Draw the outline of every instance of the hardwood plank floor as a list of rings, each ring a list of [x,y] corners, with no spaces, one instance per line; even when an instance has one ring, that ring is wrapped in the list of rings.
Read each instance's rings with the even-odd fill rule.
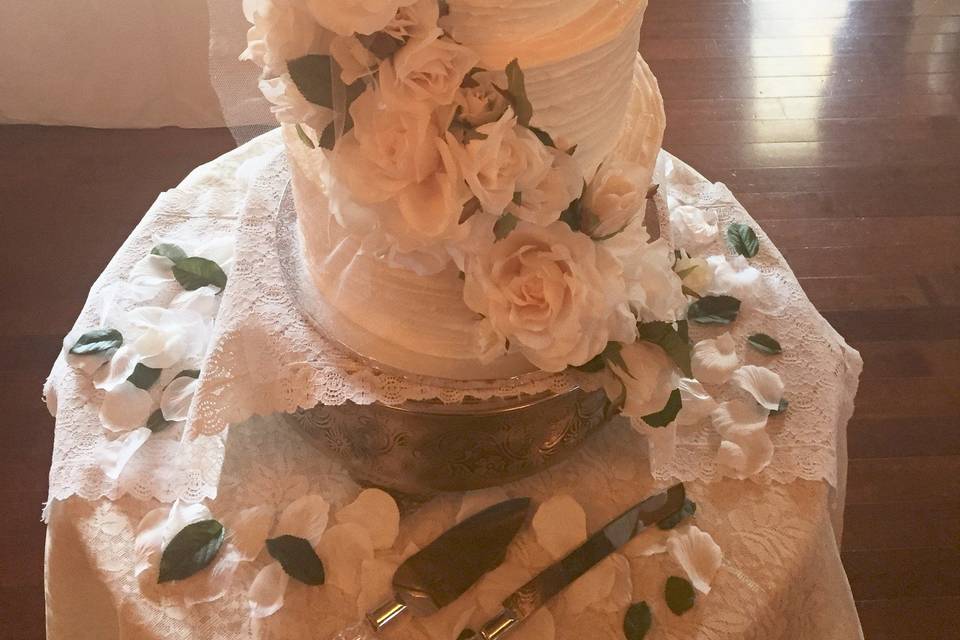
[[[640,46],[660,81],[669,120],[665,146],[712,179],[725,181],[786,255],[810,297],[865,359],[862,389],[850,428],[850,468],[844,560],[868,640],[940,640],[960,636],[960,396],[960,0],[650,0]],[[0,490],[7,514],[0,523],[0,638],[43,639],[41,509],[51,448],[52,422],[39,399],[42,382],[95,277],[161,190],[172,187],[195,166],[228,150],[233,142],[223,130],[129,131],[0,126],[0,298],[8,303],[0,308],[0,407],[7,426],[0,429]]]

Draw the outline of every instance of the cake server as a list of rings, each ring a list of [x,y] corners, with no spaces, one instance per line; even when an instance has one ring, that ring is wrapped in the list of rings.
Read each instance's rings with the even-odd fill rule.
[[[391,599],[367,615],[365,621],[358,622],[338,634],[333,640],[371,640],[377,637],[374,632],[382,629],[407,611],[417,616],[428,615],[456,600],[486,573],[502,563],[508,546],[525,521],[530,503],[530,498],[515,498],[494,505],[466,519],[445,532],[424,548],[403,562],[396,570],[392,582],[394,592]]]
[[[602,560],[625,544],[635,535],[647,527],[674,514],[682,508],[685,498],[685,490],[683,484],[677,484],[666,491],[650,497],[632,507],[597,531],[580,546],[533,578],[503,601],[503,610],[481,628],[480,633],[473,636],[473,640],[500,640],[536,610]]]

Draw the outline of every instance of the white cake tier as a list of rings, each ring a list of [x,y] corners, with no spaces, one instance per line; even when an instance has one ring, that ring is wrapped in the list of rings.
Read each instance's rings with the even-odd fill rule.
[[[452,0],[449,15],[444,22],[453,37],[479,54],[481,67],[501,70],[515,57],[524,72],[527,93],[534,108],[533,124],[570,145],[577,144],[575,157],[586,175],[590,175],[613,147],[628,104],[630,84],[646,0]]]
[[[327,312],[319,319],[328,335],[358,353],[388,367],[422,375],[465,380],[508,378],[534,370],[533,366],[519,355],[509,355],[488,364],[480,364],[476,314],[467,308],[462,298],[463,283],[455,266],[433,276],[421,276],[407,270],[390,267],[386,262],[360,250],[360,239],[349,236],[331,215],[322,185],[327,166],[324,155],[303,145],[291,126],[283,126],[292,170],[293,188],[306,262],[313,281],[326,304]],[[636,162],[652,170],[661,144],[665,121],[661,96],[652,73],[640,57],[633,53],[633,80],[625,80],[626,114],[616,122],[614,137],[618,142],[611,156]]]

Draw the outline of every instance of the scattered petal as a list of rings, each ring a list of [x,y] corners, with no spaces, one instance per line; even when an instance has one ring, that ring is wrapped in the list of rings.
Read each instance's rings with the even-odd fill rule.
[[[524,622],[522,633],[524,640],[553,640],[555,637],[555,621],[549,609],[545,607],[541,607],[528,618]]]
[[[232,549],[222,549],[212,565],[181,582],[180,587],[184,606],[188,607],[217,600],[225,595],[230,588],[234,575],[239,564],[239,556]]]
[[[763,407],[771,411],[780,411],[780,403],[783,398],[784,384],[778,374],[764,367],[749,365],[744,365],[735,371],[732,377],[733,383],[749,393]]]
[[[622,548],[621,553],[629,559],[642,558],[660,554],[666,552],[667,548],[661,537],[656,537],[652,535],[641,534],[633,538]]]
[[[477,610],[477,606],[467,598],[460,598],[451,604],[428,616],[419,619],[419,624],[431,640],[455,640],[467,626],[471,618]]]
[[[703,210],[691,205],[680,205],[671,209],[669,217],[673,242],[676,246],[690,249],[704,246],[712,242],[718,236],[718,221],[716,212]]]
[[[219,308],[220,300],[217,287],[210,285],[190,291],[181,291],[170,301],[169,308],[174,309],[180,309],[192,311],[197,313],[204,318],[214,318]]]
[[[495,487],[463,493],[461,504],[454,522],[459,523],[467,518],[480,512],[492,506],[508,499],[508,497],[501,487]]]
[[[198,379],[186,376],[182,376],[171,381],[162,392],[160,403],[160,408],[165,419],[169,421],[182,421],[186,419],[198,385]]]
[[[136,451],[149,439],[151,432],[148,428],[142,427],[124,434],[105,444],[99,446],[93,453],[97,464],[103,471],[106,476],[114,480],[119,478],[124,468]]]
[[[306,539],[316,548],[327,527],[329,515],[329,504],[320,494],[311,494],[299,498],[288,505],[281,514],[273,536],[290,535]]]
[[[227,531],[228,538],[242,561],[251,561],[255,559],[264,547],[265,540],[269,537],[274,518],[274,509],[266,505],[247,508],[237,513],[228,515],[224,519],[224,525]]]
[[[717,456],[717,463],[734,472],[734,477],[744,479],[762,471],[771,462],[773,455],[773,444],[765,429],[768,412],[750,401],[735,400],[721,404],[711,416],[715,428],[723,438]]]
[[[375,549],[383,549],[391,547],[396,539],[399,532],[399,509],[394,499],[385,491],[378,489],[366,489],[360,493],[354,501],[337,512],[335,518],[338,523],[355,523],[365,528],[369,534]]]
[[[290,579],[278,562],[272,562],[258,572],[248,591],[248,599],[252,618],[263,618],[271,615],[282,607],[287,586]]]
[[[231,235],[216,235],[197,247],[193,254],[216,262],[224,272],[228,274],[232,267],[234,259],[235,245],[235,238]]]
[[[737,256],[729,260],[724,256],[711,256],[706,259],[714,273],[713,283],[709,292],[730,295],[742,300],[756,300],[762,280],[762,275],[756,268],[751,266],[743,256]]]
[[[629,562],[623,555],[616,553],[607,557],[571,584],[564,592],[563,603],[566,611],[573,615],[579,615],[589,608],[594,608],[607,611],[615,611],[627,606],[632,595],[632,585]]]
[[[110,391],[106,392],[99,411],[100,420],[104,427],[112,431],[129,431],[144,426],[153,410],[154,404],[153,399],[149,393],[128,382],[123,382]]]
[[[715,339],[706,339],[695,344],[692,355],[692,369],[695,378],[701,382],[712,384],[722,384],[728,381],[732,373],[739,365],[739,359],[736,353],[734,339],[728,331]]]
[[[324,565],[326,576],[326,584],[332,585],[351,595],[358,595],[361,585],[360,581],[362,562],[374,558],[374,547],[367,529],[355,523],[336,524],[325,532],[321,540],[317,551]]]
[[[709,593],[712,582],[723,560],[722,550],[709,533],[703,531],[695,526],[690,526],[685,532],[681,533],[674,529],[667,541],[667,547],[672,558],[682,567],[690,581],[697,590],[705,594]]]
[[[697,379],[681,378],[678,385],[681,395],[682,407],[677,419],[678,424],[689,425],[698,423],[707,417],[717,408],[718,404]]]
[[[475,600],[482,614],[488,619],[502,610],[502,601],[519,587],[527,582],[531,576],[530,571],[525,567],[513,562],[508,561],[483,576],[476,588],[475,595]]]
[[[540,505],[533,518],[532,524],[538,543],[552,555],[554,559],[558,559],[587,539],[586,518],[584,510],[576,500],[568,495],[561,494],[552,497]]]
[[[138,362],[138,356],[130,345],[123,345],[114,352],[107,367],[100,368],[94,377],[94,386],[98,389],[110,391],[126,381],[133,372]]]
[[[358,614],[362,615],[380,605],[392,594],[392,577],[398,567],[398,563],[383,559],[374,558],[362,561],[360,569],[360,583],[361,587],[357,602]]]

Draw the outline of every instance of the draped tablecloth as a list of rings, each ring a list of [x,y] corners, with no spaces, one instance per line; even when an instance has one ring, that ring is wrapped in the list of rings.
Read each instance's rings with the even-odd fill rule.
[[[838,551],[845,462],[844,437],[831,440],[839,472],[819,475],[830,482],[793,475],[791,482],[736,480],[713,477],[689,480],[687,490],[699,506],[694,523],[713,536],[725,553],[711,593],[699,597],[694,608],[681,617],[668,611],[661,595],[665,578],[681,571],[667,554],[645,555],[642,550],[663,541],[663,532],[646,532],[623,553],[628,583],[609,587],[611,596],[584,609],[563,596],[549,606],[558,638],[619,638],[626,603],[645,599],[653,610],[655,625],[648,638],[860,639],[862,635]],[[325,638],[358,615],[357,597],[329,588],[289,588],[285,606],[273,615],[256,621],[250,617],[246,593],[266,554],[239,567],[222,599],[184,609],[177,601],[142,592],[135,575],[134,531],[144,514],[160,505],[158,496],[117,489],[85,495],[51,492],[46,567],[48,639],[168,638]],[[229,429],[211,455],[223,461],[217,490],[203,495],[215,517],[227,519],[247,507],[270,505],[278,510],[304,494],[321,493],[335,508],[352,499],[358,489],[342,469],[309,446],[282,415],[255,416]],[[529,495],[538,503],[558,494],[568,494],[583,506],[590,531],[665,483],[653,479],[641,436],[622,421],[605,429],[564,464],[498,490],[501,496]],[[194,171],[177,190],[164,194],[159,202],[176,204],[199,230],[234,227],[238,208],[270,152],[276,153],[280,139],[273,133]],[[802,363],[804,369],[831,378],[841,400],[831,418],[842,436],[855,391],[860,359],[833,333],[830,342],[841,347],[824,353],[822,361]],[[397,548],[412,542],[420,547],[453,523],[462,504],[484,496],[441,495],[403,518]],[[511,548],[504,569],[492,577],[508,593],[545,564],[530,542],[531,532],[522,532]],[[452,623],[442,614],[403,623],[388,636],[399,638],[442,638]],[[147,217],[134,235],[145,241],[164,233],[171,220],[157,215]],[[793,431],[806,419],[823,421],[823,407],[790,407]],[[48,387],[51,405],[70,403],[71,398],[55,397],[57,389]],[[123,277],[122,269],[113,269],[98,281]],[[783,416],[771,419],[771,432],[783,427]],[[480,602],[481,594],[469,591],[463,602]],[[525,638],[522,627],[514,637]]]

